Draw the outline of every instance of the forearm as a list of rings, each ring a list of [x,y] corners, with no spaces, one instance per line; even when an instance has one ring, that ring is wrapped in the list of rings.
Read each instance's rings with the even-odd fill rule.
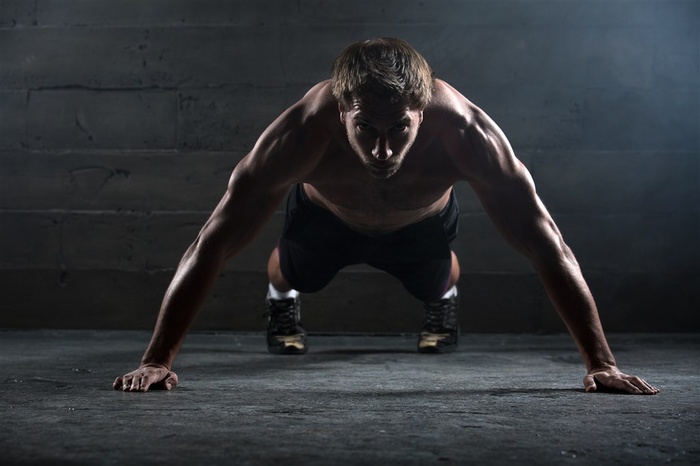
[[[142,359],[142,364],[154,364],[163,365],[170,368],[175,357],[183,343],[190,327],[201,310],[225,263],[223,259],[214,254],[201,252],[196,242],[186,252],[165,294],[150,343]]]
[[[568,251],[554,260],[550,260],[534,264],[551,301],[570,332],[581,354],[588,369],[609,365],[615,366],[616,362],[607,343],[594,299],[572,254]]]

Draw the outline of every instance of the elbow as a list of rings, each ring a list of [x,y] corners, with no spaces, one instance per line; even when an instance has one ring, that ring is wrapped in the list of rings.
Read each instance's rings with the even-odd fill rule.
[[[572,251],[565,243],[560,246],[556,247],[539,259],[541,263],[561,269],[566,269],[568,270],[580,268],[578,263]]]
[[[535,268],[538,272],[540,271],[556,269],[578,269],[579,265],[571,249],[561,240],[532,248],[529,253],[529,257]]]
[[[213,260],[220,261],[223,265],[236,256],[251,244],[256,235],[256,231],[248,228],[238,228],[236,229],[226,228],[219,224],[204,225],[204,227],[190,247],[194,253],[201,257],[205,257],[209,260]]]
[[[228,260],[227,247],[226,243],[204,228],[190,245],[185,254],[185,260],[194,260],[198,262],[204,262],[224,265]]]

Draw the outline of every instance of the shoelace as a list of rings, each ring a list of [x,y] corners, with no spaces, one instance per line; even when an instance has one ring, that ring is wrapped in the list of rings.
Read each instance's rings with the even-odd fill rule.
[[[423,327],[424,329],[429,330],[433,332],[439,332],[444,330],[444,319],[446,310],[444,306],[440,305],[436,305],[426,304],[425,308],[426,312],[424,316]]]
[[[288,332],[295,331],[297,324],[297,308],[292,300],[284,300],[276,303],[272,303],[272,308],[269,312],[265,314],[265,317],[270,317],[272,325],[277,331]]]
[[[423,324],[423,329],[433,333],[437,333],[447,331],[456,328],[457,311],[458,303],[454,297],[450,299],[442,300],[437,303],[425,303],[425,312]]]

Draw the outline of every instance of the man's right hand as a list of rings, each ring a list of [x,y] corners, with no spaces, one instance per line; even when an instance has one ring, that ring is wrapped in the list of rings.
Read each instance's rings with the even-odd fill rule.
[[[149,388],[156,389],[171,390],[177,386],[178,382],[178,378],[176,374],[163,365],[151,364],[144,364],[137,369],[121,377],[117,377],[113,384],[115,390],[146,392]]]

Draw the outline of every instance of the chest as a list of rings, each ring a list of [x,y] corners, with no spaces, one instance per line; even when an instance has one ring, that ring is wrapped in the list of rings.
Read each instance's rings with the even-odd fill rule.
[[[432,145],[418,145],[408,153],[399,171],[389,178],[380,180],[372,178],[358,157],[351,149],[340,144],[334,144],[329,147],[320,163],[305,182],[310,183],[324,199],[339,208],[362,211],[376,215],[390,215],[395,213],[420,210],[429,207],[444,197],[445,193],[457,180],[454,168],[447,157],[440,148]]]

